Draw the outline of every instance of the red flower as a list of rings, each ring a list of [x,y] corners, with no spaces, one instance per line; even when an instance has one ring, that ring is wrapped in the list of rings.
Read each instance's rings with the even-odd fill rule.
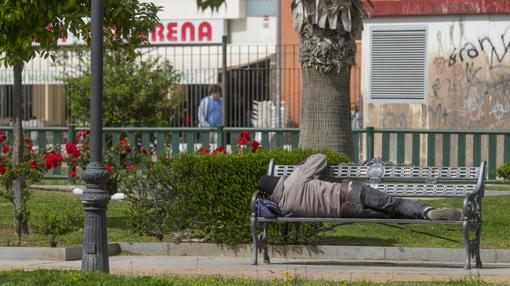
[[[72,157],[75,158],[79,157],[81,155],[81,151],[77,148],[72,152]]]
[[[241,136],[239,139],[239,142],[237,142],[241,145],[246,145],[249,141],[250,140],[246,137]]]
[[[240,135],[241,137],[245,137],[247,140],[248,141],[252,140],[251,139],[251,136],[249,132],[247,131],[242,131]]]
[[[77,173],[76,175],[76,170],[72,170],[70,174],[70,176],[74,178],[75,176],[76,178]]]
[[[198,153],[207,154],[209,154],[210,150],[209,147],[206,146],[202,146],[201,148],[197,150]]]
[[[81,137],[84,137],[84,132],[82,131],[80,131],[76,134],[76,138],[75,143],[78,143],[80,141]]]
[[[126,168],[130,170],[137,168],[135,167],[137,166],[131,163],[127,163],[127,164]]]
[[[32,141],[30,139],[26,138],[25,137],[24,141],[26,149],[30,150],[31,151],[33,146]]]
[[[216,148],[212,153],[212,155],[217,155],[215,154],[221,153],[226,154],[226,151],[224,147],[222,146],[220,146]]]
[[[6,173],[7,170],[5,166],[0,165],[0,174],[2,174],[2,175]]]
[[[254,153],[256,152],[259,147],[260,149],[260,143],[258,141],[254,140],[252,142],[252,152]]]
[[[30,168],[33,169],[37,169],[37,167],[38,167],[36,162],[34,161],[30,163]]]
[[[45,161],[45,168],[48,170],[55,168],[59,165],[62,160],[62,155],[58,153],[57,153],[53,150],[46,156]]]
[[[142,147],[140,147],[139,152],[144,154],[147,155],[148,155],[148,152],[146,148]]]
[[[1,143],[7,140],[7,138],[4,131],[0,131],[0,143]]]
[[[112,173],[112,170],[110,166],[109,165],[105,165],[104,167],[107,172]]]
[[[67,142],[65,146],[67,154],[71,154],[70,155],[74,153],[77,149],[76,145],[70,142]]]
[[[130,153],[132,150],[130,146],[129,145],[127,138],[123,137],[122,136],[119,140],[119,147],[121,151],[127,151],[125,152]]]
[[[10,145],[7,144],[3,145],[2,149],[2,153],[7,154],[9,151],[9,146]]]

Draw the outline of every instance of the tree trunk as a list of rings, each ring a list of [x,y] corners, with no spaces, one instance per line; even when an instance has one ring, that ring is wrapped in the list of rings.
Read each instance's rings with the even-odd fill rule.
[[[320,72],[312,68],[303,67],[303,96],[301,104],[301,120],[300,147],[318,149],[330,149],[344,153],[353,159],[353,146],[350,105],[350,69],[346,70],[342,69],[339,74],[335,71],[329,72]]]
[[[22,78],[23,62],[16,62],[13,67],[14,76],[13,101],[14,125],[14,142],[12,150],[12,162],[13,166],[19,165],[23,160],[23,153],[24,143],[22,123],[23,113],[22,105],[23,101],[22,94]],[[15,211],[15,222],[17,238],[17,244],[21,245],[21,236],[22,232],[28,234],[28,226],[26,210],[24,205],[23,194],[24,183],[23,178],[17,178],[12,182],[12,187]]]

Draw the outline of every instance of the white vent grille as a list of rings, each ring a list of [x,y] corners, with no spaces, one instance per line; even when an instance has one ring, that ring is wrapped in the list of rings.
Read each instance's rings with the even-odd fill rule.
[[[391,30],[375,29],[371,31],[371,51],[370,90],[372,99],[424,99],[425,93],[426,52],[427,42],[427,31],[424,29],[400,30]]]

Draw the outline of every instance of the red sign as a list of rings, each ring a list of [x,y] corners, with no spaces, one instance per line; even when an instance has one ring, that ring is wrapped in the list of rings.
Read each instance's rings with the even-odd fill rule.
[[[148,36],[148,41],[152,44],[200,44],[221,43],[223,34],[223,20],[165,20],[167,21],[162,21],[156,24],[152,32]]]
[[[222,43],[222,38],[224,30],[224,21],[221,19],[210,19],[206,20],[164,20],[154,25],[153,31],[148,34],[147,38],[148,42],[154,45],[187,44],[218,44]],[[68,37],[57,40],[59,46],[67,46],[77,44],[81,45],[86,43],[83,39],[77,37],[70,33],[68,33]]]

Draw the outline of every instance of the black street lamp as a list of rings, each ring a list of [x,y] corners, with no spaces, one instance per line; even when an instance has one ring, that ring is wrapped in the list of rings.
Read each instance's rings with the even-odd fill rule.
[[[85,212],[84,221],[84,233],[81,270],[85,272],[109,272],[109,264],[107,244],[106,215],[106,210],[111,196],[107,188],[107,182],[110,175],[104,168],[102,161],[102,148],[103,106],[103,25],[104,9],[103,0],[92,0],[91,27],[91,89],[90,112],[90,162],[82,175],[82,179],[86,182],[86,188],[81,197]]]

